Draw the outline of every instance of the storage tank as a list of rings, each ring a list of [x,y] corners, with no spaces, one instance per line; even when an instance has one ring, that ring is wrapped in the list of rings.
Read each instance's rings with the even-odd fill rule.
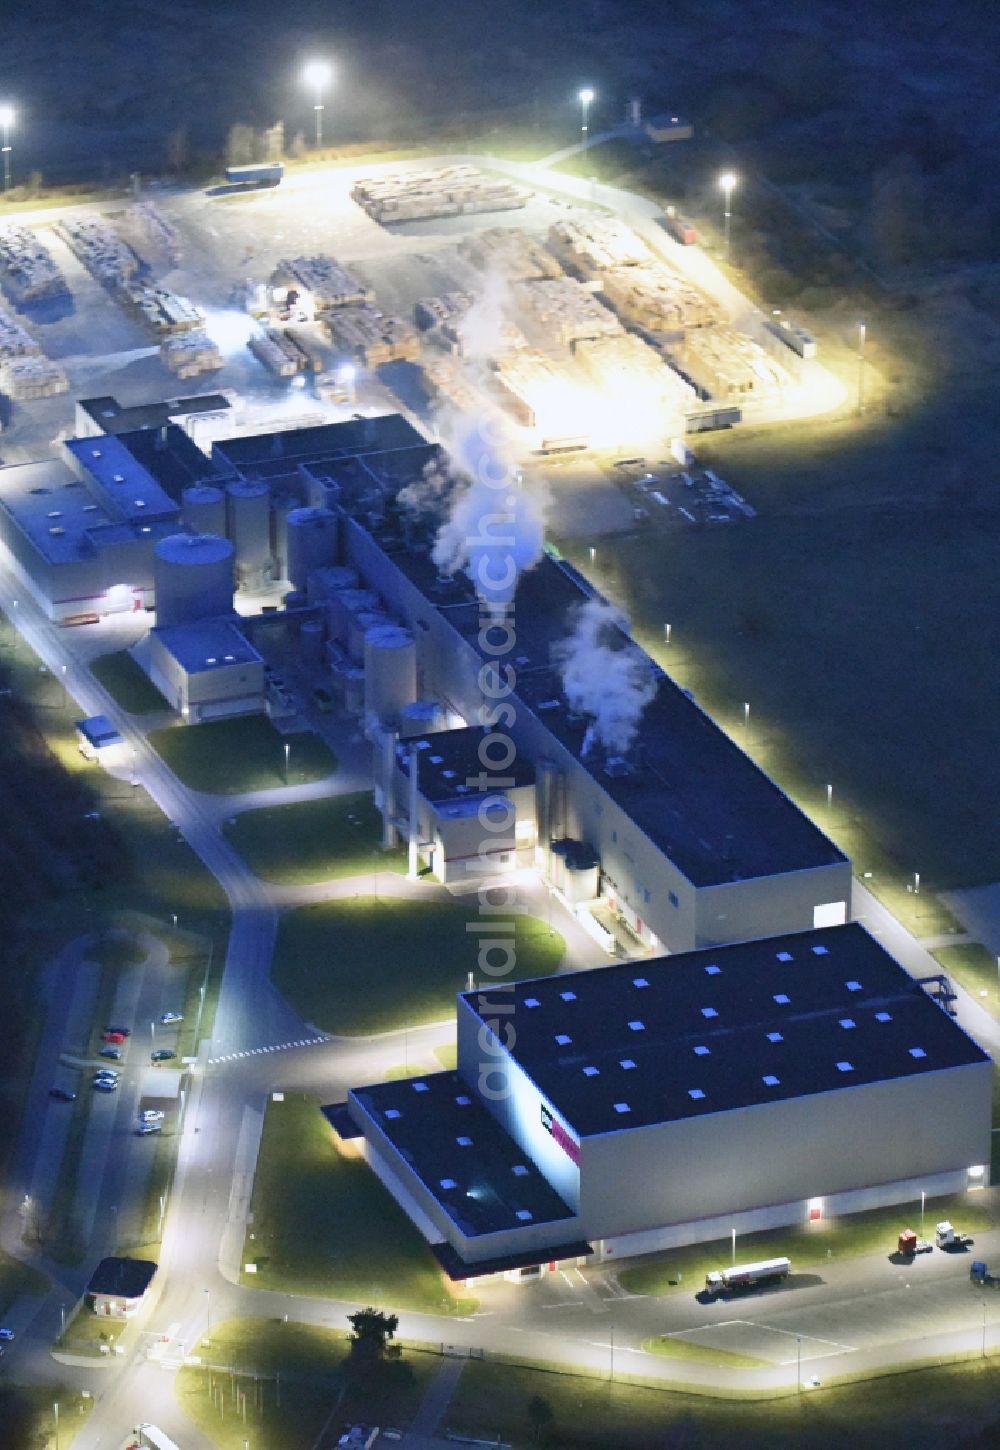
[[[322,567],[311,572],[307,585],[307,593],[310,601],[328,601],[335,592],[348,589],[356,589],[359,584],[359,577],[356,570],[347,565],[335,565],[328,567]]]
[[[598,857],[591,847],[585,842],[566,842],[571,848],[565,855],[565,870],[563,891],[570,904],[574,905],[595,900],[599,893],[600,868]]]
[[[266,483],[260,480],[248,480],[231,483],[227,489],[228,515],[228,535],[235,548],[237,578],[241,588],[258,588],[268,580],[272,563],[270,536],[270,492]]]
[[[302,591],[296,590],[292,590],[284,594],[283,599],[283,603],[286,610],[292,610],[302,608],[306,606],[308,602],[306,594]]]
[[[226,536],[226,499],[223,490],[211,484],[196,484],[184,489],[182,496],[182,520],[192,532]]]
[[[432,700],[418,700],[403,706],[400,712],[399,727],[400,738],[408,739],[445,730],[447,724],[446,716],[441,704]]]
[[[271,509],[271,546],[276,578],[288,579],[287,519],[289,514],[301,506],[300,500],[293,495],[283,494],[277,497],[272,496]]]
[[[348,626],[348,652],[351,659],[363,664],[365,656],[365,640],[370,629],[380,626],[391,626],[393,622],[389,617],[379,610],[362,610],[351,616]]]
[[[364,643],[365,687],[365,718],[395,725],[406,705],[412,703],[416,692],[416,645],[412,633],[398,626],[389,623],[368,629]]]
[[[157,625],[161,627],[230,614],[233,608],[234,580],[234,548],[228,539],[208,534],[174,534],[157,541],[154,550],[154,582]]]
[[[303,663],[310,666],[316,666],[321,664],[323,660],[323,647],[325,632],[325,623],[321,618],[311,617],[302,621],[299,630],[300,657]]]
[[[350,666],[344,673],[344,705],[348,713],[358,716],[362,714],[364,707],[365,691],[364,670],[359,666]]]
[[[287,576],[295,589],[305,589],[310,575],[313,571],[335,563],[339,545],[339,520],[331,510],[321,507],[296,508],[287,515]]]
[[[330,635],[346,646],[348,638],[349,624],[352,615],[362,611],[374,611],[378,608],[379,600],[377,594],[370,590],[361,589],[337,590],[330,599],[327,609]]]

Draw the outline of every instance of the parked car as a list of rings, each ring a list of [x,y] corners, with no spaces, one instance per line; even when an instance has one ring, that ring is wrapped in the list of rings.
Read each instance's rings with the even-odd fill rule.
[[[92,1085],[95,1091],[110,1092],[117,1090],[119,1084],[117,1078],[110,1079],[106,1078],[95,1078]]]
[[[160,1018],[160,1023],[168,1025],[183,1022],[183,1014],[175,1011],[165,1011]]]
[[[9,1342],[13,1340],[15,1336],[15,1332],[11,1328],[2,1327],[0,1330],[0,1341]]]
[[[119,1031],[113,1030],[106,1030],[103,1034],[103,1042],[110,1044],[122,1044],[125,1040],[125,1035]]]
[[[52,1086],[49,1091],[49,1096],[57,1101],[66,1102],[72,1102],[76,1100],[77,1095],[74,1091],[58,1086]]]
[[[100,1049],[99,1056],[106,1059],[117,1060],[121,1060],[121,1048],[108,1045]]]
[[[109,1024],[104,1029],[106,1033],[111,1033],[120,1034],[124,1039],[131,1035],[131,1029],[127,1026],[116,1024]]]
[[[145,1122],[160,1122],[164,1120],[165,1115],[163,1111],[155,1109],[143,1109],[139,1114],[140,1121]]]
[[[136,1130],[137,1135],[143,1136],[161,1132],[162,1130],[162,1123],[156,1122],[142,1122],[137,1125]]]
[[[176,1058],[177,1054],[173,1049],[162,1048],[153,1051],[150,1055],[152,1063],[163,1062]]]

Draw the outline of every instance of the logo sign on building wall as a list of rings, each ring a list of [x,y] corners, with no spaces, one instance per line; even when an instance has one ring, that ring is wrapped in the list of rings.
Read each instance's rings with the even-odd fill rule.
[[[580,1158],[579,1145],[554,1118],[550,1109],[543,1103],[541,1107],[541,1122],[543,1127],[552,1137],[575,1165],[579,1166]]]

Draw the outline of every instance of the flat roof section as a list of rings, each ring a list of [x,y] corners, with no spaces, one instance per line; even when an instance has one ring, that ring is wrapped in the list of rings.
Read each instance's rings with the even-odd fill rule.
[[[159,1267],[154,1262],[121,1257],[107,1257],[98,1264],[87,1286],[87,1292],[130,1299],[140,1298],[146,1291]]]
[[[212,455],[239,472],[274,459],[303,463],[342,456],[358,456],[426,444],[426,439],[401,414],[393,413],[371,417],[353,418],[342,422],[277,432],[240,436],[214,442]]]
[[[520,753],[502,771],[483,763],[479,748],[489,732],[483,727],[467,727],[409,739],[396,745],[397,762],[404,775],[409,776],[411,750],[418,752],[418,790],[423,797],[436,806],[458,801],[478,803],[485,795],[503,794],[505,789],[489,784],[491,780],[510,780],[514,788],[533,785],[535,777],[534,764]],[[486,785],[478,785],[479,777],[484,777]]]
[[[85,485],[61,459],[7,466],[0,470],[0,505],[43,558],[51,564],[66,564],[94,558],[95,550],[87,534],[96,528],[118,522],[109,509],[95,499]]]
[[[172,422],[161,429],[142,428],[118,434],[118,439],[136,461],[159,485],[176,506],[181,503],[184,489],[194,484],[218,479],[218,467],[192,440],[185,430]]]
[[[120,438],[111,435],[94,438],[65,439],[63,446],[91,481],[90,486],[117,517],[137,524],[176,516],[177,506],[146,467],[132,454]]]
[[[231,408],[230,400],[222,393],[214,393],[131,406],[121,406],[111,394],[78,401],[78,405],[108,434],[118,434],[141,429],[154,429],[162,427],[177,417],[206,413],[223,412]]]
[[[104,715],[98,715],[75,721],[76,727],[82,737],[95,749],[122,744],[123,737],[110,719]]]
[[[531,1224],[574,1219],[572,1212],[526,1155],[487,1111],[455,1070],[352,1089],[348,1099],[378,1126],[460,1232],[467,1238],[525,1227]]]
[[[214,618],[153,629],[151,633],[173,657],[189,675],[239,664],[262,663],[262,658],[234,622],[226,618]]]
[[[514,1058],[580,1138],[986,1062],[990,1059],[859,924],[853,924],[503,985],[460,995],[477,1016],[496,1020],[498,994],[503,994],[504,1018],[517,1031]]]
[[[625,763],[607,761],[600,751],[581,762],[600,786],[696,887],[845,863],[847,858],[746,754],[651,660],[657,682],[657,694],[642,714],[636,739]],[[552,667],[552,649],[571,635],[576,606],[600,596],[573,567],[547,556],[520,577],[514,603],[516,651],[509,663],[517,675],[516,698],[579,760],[589,720],[569,710],[558,671]],[[401,537],[378,534],[377,543],[434,608],[478,649],[480,610],[471,582],[463,573],[443,580],[427,551],[408,547]]]

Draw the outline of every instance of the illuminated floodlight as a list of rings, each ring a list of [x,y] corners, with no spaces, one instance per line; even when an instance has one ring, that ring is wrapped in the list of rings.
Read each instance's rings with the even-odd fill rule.
[[[737,178],[734,172],[724,172],[719,177],[718,182],[720,189],[728,196],[731,194],[737,183]]]
[[[720,174],[718,184],[723,193],[725,201],[724,214],[724,248],[726,260],[729,260],[730,246],[730,234],[731,200],[733,191],[737,184],[738,179],[735,173],[731,171],[727,171]]]
[[[349,401],[352,405],[356,401],[355,386],[357,371],[353,364],[347,363],[339,368],[337,374],[338,380],[347,393]]]
[[[581,106],[581,137],[583,141],[587,140],[589,107],[595,97],[594,89],[586,87],[579,91],[578,96]]]
[[[316,99],[314,104],[315,122],[315,140],[317,148],[322,146],[323,95],[332,78],[332,67],[328,61],[316,57],[305,64],[302,74],[304,82],[314,90]]]
[[[579,93],[579,99],[584,106],[588,105],[594,100],[594,91],[590,88],[583,88]]]

